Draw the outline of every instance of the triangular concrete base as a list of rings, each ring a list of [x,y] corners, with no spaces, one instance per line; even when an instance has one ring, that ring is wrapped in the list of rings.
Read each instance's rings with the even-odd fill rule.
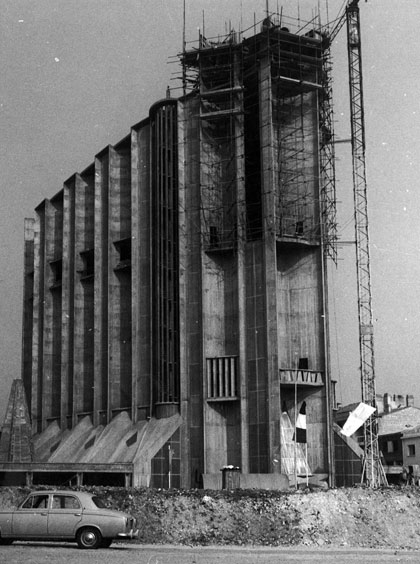
[[[24,463],[33,461],[33,453],[31,437],[31,426],[30,417],[24,390],[23,381],[19,379],[15,379],[12,384],[11,391],[4,421],[1,432],[0,445],[0,462]]]

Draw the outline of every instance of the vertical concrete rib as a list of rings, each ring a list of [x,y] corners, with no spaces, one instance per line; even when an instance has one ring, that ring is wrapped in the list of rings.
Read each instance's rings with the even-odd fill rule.
[[[119,214],[120,192],[116,171],[116,156],[113,148],[109,146],[109,174],[108,197],[108,282],[107,290],[108,294],[108,409],[108,418],[112,419],[113,411],[119,407],[119,393],[121,373],[120,370],[120,348],[119,337],[120,327],[119,294],[119,281],[114,270],[118,260],[118,252],[113,243],[120,239],[120,219]]]
[[[32,408],[31,413],[34,433],[42,431],[42,391],[43,355],[44,295],[44,261],[45,215],[45,201],[39,206],[37,206],[34,227],[34,284],[33,317],[32,352],[32,386],[31,384]]]
[[[75,204],[75,181],[74,176],[64,184],[63,191],[63,235],[62,258],[62,346],[61,353],[62,357],[61,366],[61,398],[60,421],[61,430],[72,426],[73,388],[73,359],[74,311],[74,250],[75,228],[75,216],[74,212]]]
[[[267,388],[268,440],[268,455],[266,472],[270,472],[273,458],[273,452],[280,442],[280,416],[281,412],[280,399],[280,384],[278,374],[277,280],[277,270],[275,224],[275,194],[273,140],[271,69],[269,54],[261,59],[259,72],[261,141],[262,153],[262,174],[264,249],[264,272],[266,301],[265,306],[266,328],[267,364],[267,380],[265,384]]]
[[[131,150],[131,203],[132,213],[131,230],[132,246],[131,269],[132,301],[132,309],[131,313],[132,321],[131,339],[132,343],[132,377],[131,388],[132,400],[131,409],[133,422],[137,422],[138,418],[139,392],[139,383],[138,379],[139,369],[140,355],[139,331],[140,327],[139,318],[139,301],[140,295],[138,279],[140,273],[139,269],[140,233],[140,217],[139,219],[140,208],[139,204],[140,196],[139,192],[140,186],[140,167],[138,130],[132,127],[130,144]]]
[[[191,485],[190,477],[195,488],[200,486],[199,477],[205,470],[203,412],[203,381],[202,302],[201,258],[201,235],[199,227],[201,218],[200,202],[200,133],[199,116],[200,108],[198,98],[189,98],[182,101],[181,108],[180,125],[186,129],[182,144],[184,157],[179,166],[184,168],[184,192],[183,197],[185,208],[189,213],[185,214],[185,227],[180,226],[181,248],[180,262],[185,280],[185,298],[187,306],[185,313],[185,386],[183,396],[188,398],[188,412],[184,403],[182,412],[186,419],[187,429],[181,439],[182,452],[190,455],[189,462],[181,456],[181,463],[189,473],[180,472],[186,485]]]
[[[43,315],[44,293],[44,270],[43,266],[44,258],[45,215],[44,208],[45,202],[36,208],[36,213],[34,227],[34,287],[33,318],[32,353],[32,387],[31,385],[32,405],[31,412],[34,432],[40,432],[42,428],[41,422],[42,412],[42,379],[43,357],[42,351],[43,341]]]
[[[95,250],[94,269],[94,348],[95,367],[94,384],[95,389],[94,398],[94,425],[107,423],[110,419],[110,413],[108,400],[108,290],[108,176],[109,152],[107,148],[98,155],[95,160],[95,222],[94,245]]]
[[[236,179],[237,227],[237,280],[238,336],[238,349],[239,355],[237,380],[236,384],[240,401],[241,441],[241,469],[243,473],[249,473],[248,397],[246,351],[246,292],[245,285],[246,281],[245,268],[246,220],[245,162],[245,154],[243,90],[237,94],[236,103],[236,111],[234,135],[235,139]],[[235,85],[240,85],[242,81],[241,58],[236,54],[235,61]]]
[[[29,412],[31,412],[31,403],[32,399],[31,395],[32,387],[32,347],[33,325],[33,316],[34,312],[33,308],[34,290],[34,228],[35,220],[31,218],[25,218],[24,223],[24,250],[23,293],[22,324],[22,360],[21,371]]]
[[[43,375],[42,424],[44,429],[52,420],[60,421],[61,393],[60,385],[61,373],[61,321],[62,265],[62,232],[63,210],[62,191],[54,199],[45,202],[45,249],[44,272],[44,316],[43,349],[44,364]]]
[[[43,253],[44,259],[41,267],[43,270],[43,306],[42,310],[43,320],[43,330],[41,337],[43,341],[42,346],[42,351],[43,365],[41,375],[42,385],[41,383],[42,391],[41,406],[42,429],[45,429],[47,425],[47,418],[51,416],[51,392],[52,370],[52,354],[53,342],[52,344],[53,323],[52,319],[53,313],[53,297],[50,289],[53,279],[49,263],[53,255],[53,247],[52,236],[53,232],[52,207],[50,201],[46,200],[44,206],[44,235],[43,242],[44,246]]]
[[[94,376],[94,240],[94,167],[92,166],[85,171],[82,176],[77,174],[75,178],[75,185],[74,212],[75,218],[74,265],[74,343],[73,410],[73,425],[77,424],[78,420],[86,414],[93,416]]]
[[[109,400],[111,416],[121,410],[131,411],[131,235],[131,180],[130,149],[129,144],[124,143],[117,148],[109,147],[109,191],[108,234],[108,308],[109,384]]]
[[[180,368],[180,411],[183,421],[181,428],[181,487],[189,487],[190,483],[184,478],[191,475],[190,445],[188,424],[190,412],[189,407],[190,388],[188,377],[188,341],[186,337],[187,325],[187,274],[186,269],[187,257],[186,215],[185,211],[186,199],[185,135],[185,123],[184,102],[178,102],[177,114],[178,118],[178,206],[179,228],[179,316],[180,350],[179,364]]]
[[[150,129],[148,120],[132,129],[131,135],[131,156],[132,232],[132,413],[133,421],[146,419],[151,414],[151,331],[150,318],[151,314],[150,301],[150,235],[151,231],[150,220]]]

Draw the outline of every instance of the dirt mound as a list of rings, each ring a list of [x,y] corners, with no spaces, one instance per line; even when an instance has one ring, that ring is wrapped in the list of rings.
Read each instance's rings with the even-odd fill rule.
[[[420,549],[420,488],[412,487],[371,490],[364,488],[332,489],[327,491],[312,491],[282,492],[247,490],[224,491],[131,489],[98,487],[85,489],[94,491],[106,499],[110,507],[130,512],[139,520],[140,543],[154,543],[199,545],[218,544],[279,546],[284,545],[328,545],[335,546]],[[29,490],[25,488],[0,488],[0,507],[12,507],[22,500]]]

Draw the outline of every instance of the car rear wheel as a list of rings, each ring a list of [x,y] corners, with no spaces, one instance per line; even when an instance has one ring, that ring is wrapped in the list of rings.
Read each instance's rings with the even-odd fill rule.
[[[99,531],[92,527],[87,527],[78,531],[76,538],[79,548],[84,549],[95,549],[101,546],[102,541],[102,537]]]
[[[13,543],[13,539],[1,538],[0,536],[0,545],[11,545]]]
[[[113,539],[105,538],[102,539],[101,548],[109,548],[111,545],[113,541]]]

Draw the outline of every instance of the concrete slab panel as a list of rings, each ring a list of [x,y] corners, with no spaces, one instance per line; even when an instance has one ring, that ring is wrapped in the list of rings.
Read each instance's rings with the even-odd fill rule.
[[[55,445],[63,440],[70,434],[69,430],[62,432],[57,421],[53,421],[42,433],[33,437],[34,461],[38,462],[50,460],[51,450]]]
[[[108,463],[113,455],[116,448],[124,436],[132,426],[131,420],[127,412],[122,412],[111,421],[104,429],[100,436],[95,442],[95,444],[84,462],[97,463]]]
[[[71,430],[70,434],[61,441],[59,446],[52,454],[49,459],[49,462],[77,462],[75,454],[79,448],[79,445],[85,443],[92,430],[93,426],[90,417],[86,416]]]

